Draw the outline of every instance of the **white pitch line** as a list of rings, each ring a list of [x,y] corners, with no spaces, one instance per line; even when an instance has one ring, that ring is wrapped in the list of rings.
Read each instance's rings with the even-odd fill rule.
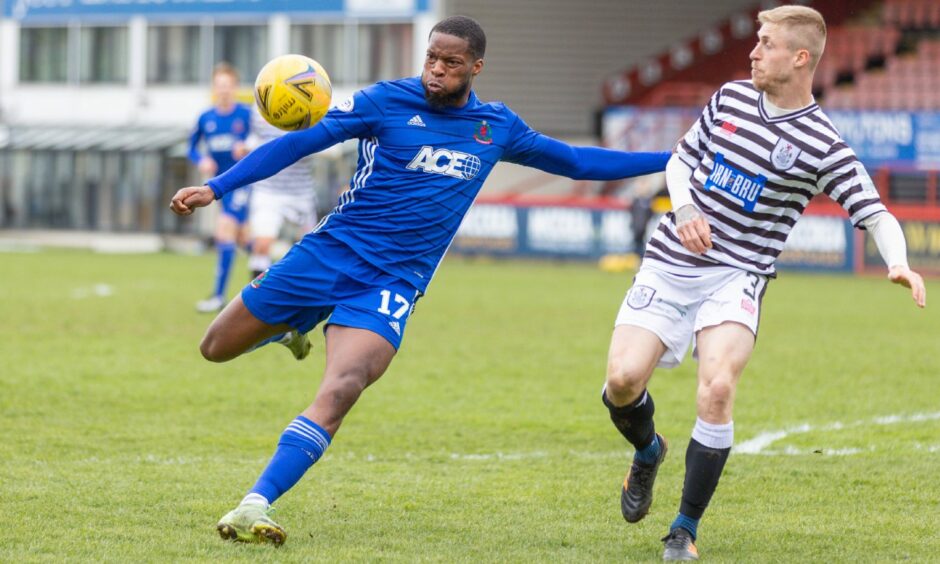
[[[873,425],[893,425],[903,423],[913,423],[940,420],[940,411],[931,413],[899,414],[880,416],[867,420],[860,420],[848,423],[836,422],[816,426],[809,424],[804,424],[787,428],[782,430],[763,432],[753,438],[734,445],[732,452],[738,454],[783,455],[795,455],[808,454],[814,452],[810,450],[801,450],[790,447],[780,450],[765,450],[772,444],[791,435],[803,434],[815,431],[821,432],[834,431]],[[822,451],[828,455],[847,455],[865,451],[861,449],[837,449]]]
[[[97,297],[111,297],[114,293],[114,287],[110,285],[102,283],[99,283],[89,287],[81,287],[73,289],[70,296],[74,299],[83,299],[94,296]]]

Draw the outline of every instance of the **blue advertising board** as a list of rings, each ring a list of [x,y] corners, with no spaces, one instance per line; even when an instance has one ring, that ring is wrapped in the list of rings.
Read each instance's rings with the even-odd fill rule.
[[[429,0],[0,0],[0,9],[3,16],[25,22],[59,21],[71,18],[127,18],[138,15],[151,16],[169,16],[193,14],[241,14],[300,13],[334,13],[338,14],[361,13],[389,13],[411,15],[429,10]]]
[[[940,163],[940,112],[870,111],[831,111],[826,112],[848,145],[853,148],[860,160],[870,169],[887,165],[914,166],[920,168],[937,167]]]
[[[601,209],[575,206],[549,205],[519,206],[508,203],[477,203],[471,209],[461,226],[451,248],[454,252],[466,255],[513,256],[596,260],[605,255],[637,252],[633,238],[632,217],[628,210],[616,208]],[[805,215],[794,228],[776,265],[781,269],[790,269],[835,272],[851,272],[855,267],[855,238],[851,224],[846,217],[823,215]],[[660,216],[653,216],[645,227],[647,240],[658,224]]]
[[[870,171],[885,166],[915,167],[924,169],[940,167],[940,112],[872,111],[825,111],[845,140]],[[661,150],[672,147],[700,114],[701,109],[685,108],[657,108],[615,107],[605,111],[603,127],[605,146],[626,150]]]
[[[570,206],[543,206],[519,207],[508,204],[481,204],[473,206],[461,226],[452,247],[455,252],[469,254],[595,259],[610,253],[620,254],[634,251],[631,216],[626,209],[594,209]],[[655,226],[656,217],[650,224]]]

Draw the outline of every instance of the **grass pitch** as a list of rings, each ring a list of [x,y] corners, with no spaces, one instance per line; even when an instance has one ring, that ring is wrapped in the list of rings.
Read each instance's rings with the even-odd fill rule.
[[[289,532],[283,548],[223,543],[214,532],[215,521],[241,498],[265,464],[283,427],[311,401],[322,371],[322,335],[317,331],[315,352],[301,364],[276,345],[220,366],[203,361],[196,346],[210,318],[194,314],[193,303],[206,294],[213,265],[211,257],[97,255],[49,250],[38,254],[6,254],[0,304],[0,561],[185,561],[594,562],[657,561],[681,494],[684,451],[694,419],[694,363],[653,376],[658,428],[670,441],[671,451],[660,473],[652,512],[641,524],[627,525],[619,515],[619,489],[628,461],[628,447],[610,423],[599,398],[611,325],[631,276],[601,273],[589,265],[446,261],[410,322],[403,348],[387,374],[363,396],[322,460],[277,505],[277,519]],[[937,516],[940,512],[940,359],[937,304],[919,312],[906,291],[879,279],[784,274],[769,286],[756,353],[740,384],[736,408],[736,442],[745,452],[733,453],[699,532],[702,557],[711,562],[935,561],[940,553]],[[929,283],[930,301],[940,300],[940,285]]]

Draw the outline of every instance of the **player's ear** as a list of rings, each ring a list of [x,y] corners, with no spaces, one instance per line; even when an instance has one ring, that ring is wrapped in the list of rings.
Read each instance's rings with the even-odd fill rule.
[[[472,70],[472,75],[475,76],[479,74],[482,70],[484,65],[484,59],[478,59],[473,63]]]
[[[797,49],[794,61],[794,66],[797,68],[801,68],[806,66],[810,63],[811,57],[809,51],[805,49]]]

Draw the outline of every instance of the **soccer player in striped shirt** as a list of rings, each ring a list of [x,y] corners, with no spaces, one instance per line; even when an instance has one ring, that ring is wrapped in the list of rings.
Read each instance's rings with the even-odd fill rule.
[[[698,361],[697,418],[686,453],[686,473],[679,512],[665,539],[664,560],[690,560],[698,558],[695,543],[699,521],[715,490],[733,442],[732,411],[737,383],[754,347],[762,298],[788,234],[814,195],[822,193],[842,205],[855,226],[870,231],[889,269],[888,279],[911,289],[916,306],[925,307],[925,288],[922,278],[908,267],[905,238],[897,220],[886,210],[868,174],[811,96],[813,72],[823,52],[826,34],[825,21],[816,10],[799,6],[784,6],[759,13],[758,43],[750,54],[752,79],[726,83],[712,97],[701,116],[678,143],[665,171],[674,212],[665,216],[647,246],[642,265],[619,311],[610,346],[604,400],[614,424],[636,451],[622,489],[621,510],[627,522],[639,522],[651,508],[653,481],[668,449],[665,440],[654,431],[654,404],[646,386],[656,366],[671,367],[680,364],[693,337]]]
[[[325,321],[326,368],[314,402],[287,426],[270,463],[241,504],[222,518],[216,527],[224,539],[281,543],[287,537],[283,528],[268,517],[269,505],[290,489],[319,458],[362,392],[384,374],[400,344],[416,300],[423,295],[461,222],[489,173],[500,159],[579,179],[615,179],[663,171],[670,153],[630,153],[593,147],[574,147],[534,131],[503,103],[480,101],[470,87],[483,68],[486,39],[483,30],[473,19],[456,15],[437,23],[431,31],[422,76],[377,83],[355,94],[307,130],[289,133],[254,150],[225,174],[210,180],[206,186],[182,188],[172,199],[171,209],[184,216],[237,188],[272,175],[302,157],[351,138],[359,138],[359,168],[335,208],[281,260],[247,286],[215,319],[199,347],[206,358],[220,363],[269,342],[282,342],[301,360],[310,348],[305,333]]]
[[[254,279],[272,265],[272,246],[287,223],[290,227],[292,240],[296,240],[316,226],[317,220],[315,180],[313,176],[311,158],[305,158],[287,167],[274,176],[253,184],[251,190],[248,221],[252,244],[248,265]],[[251,134],[247,141],[249,148],[254,148],[286,134],[266,122],[255,106],[251,113]]]

